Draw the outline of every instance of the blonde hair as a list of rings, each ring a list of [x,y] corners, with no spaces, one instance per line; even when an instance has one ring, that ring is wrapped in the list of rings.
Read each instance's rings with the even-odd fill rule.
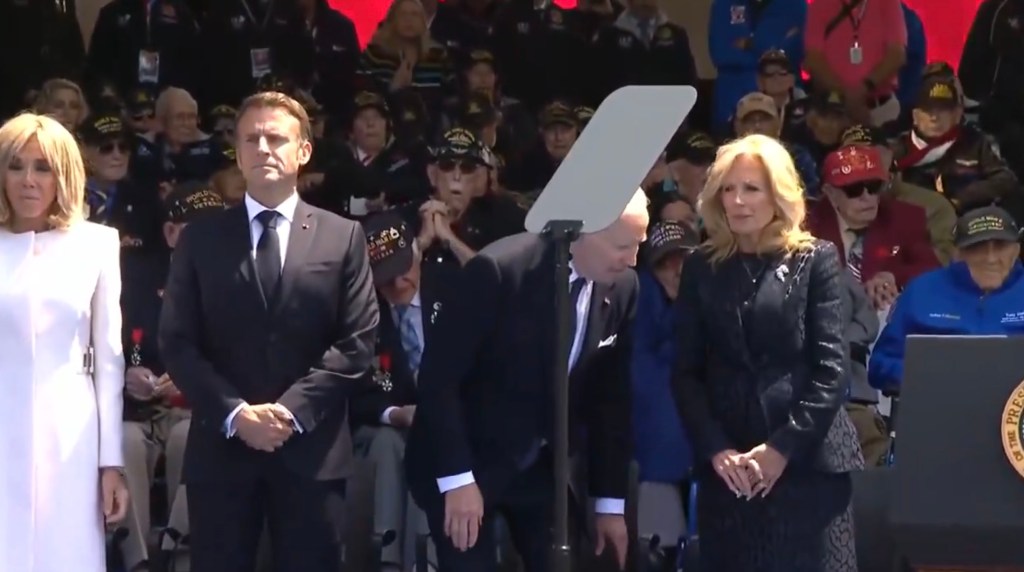
[[[707,181],[698,198],[698,210],[709,238],[702,247],[709,252],[712,263],[719,262],[734,254],[738,249],[736,238],[728,224],[721,196],[724,180],[739,157],[749,157],[758,160],[762,166],[768,179],[775,212],[773,219],[762,231],[758,248],[759,253],[782,249],[788,254],[809,247],[814,240],[811,234],[802,228],[806,213],[803,187],[791,156],[784,146],[774,139],[760,134],[754,134],[733,141],[720,148],[711,167]]]
[[[77,123],[80,124],[89,115],[90,111],[88,103],[80,86],[76,83],[70,80],[62,78],[53,78],[44,82],[37,95],[32,106],[34,113],[45,114],[53,98],[58,91],[65,90],[73,91],[77,95],[80,104],[81,112]]]
[[[394,55],[400,55],[401,47],[394,29],[394,22],[398,9],[405,4],[413,4],[418,8],[422,17],[423,30],[420,39],[419,52],[421,56],[427,53],[430,49],[440,45],[431,38],[426,12],[420,0],[394,0],[387,11],[384,20],[373,35],[369,44],[381,49],[385,52]]]
[[[51,227],[64,230],[84,218],[84,207],[86,175],[83,160],[76,140],[59,122],[47,116],[28,113],[23,113],[4,123],[0,130],[0,226],[10,229],[15,214],[7,196],[6,173],[14,156],[30,141],[35,140],[56,178],[57,194],[48,216]]]

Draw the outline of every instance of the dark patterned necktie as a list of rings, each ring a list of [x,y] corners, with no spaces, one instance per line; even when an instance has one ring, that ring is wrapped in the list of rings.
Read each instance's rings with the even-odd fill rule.
[[[282,262],[281,261],[280,241],[277,229],[278,212],[273,210],[264,210],[256,216],[257,221],[262,225],[263,231],[257,244],[255,260],[257,274],[265,300],[268,302],[273,299],[280,279]]]

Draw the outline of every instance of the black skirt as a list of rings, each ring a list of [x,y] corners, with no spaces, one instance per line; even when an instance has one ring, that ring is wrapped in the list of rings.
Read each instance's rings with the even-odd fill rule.
[[[715,473],[702,475],[698,499],[698,523],[701,569],[717,572],[857,572],[857,567],[852,510],[852,485],[849,473],[833,474],[806,471],[792,472],[786,471],[767,497],[748,500],[736,497]]]

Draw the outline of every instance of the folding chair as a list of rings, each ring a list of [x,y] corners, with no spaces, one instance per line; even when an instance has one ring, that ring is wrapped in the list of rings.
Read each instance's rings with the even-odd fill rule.
[[[371,539],[371,550],[372,558],[371,563],[375,570],[379,570],[382,566],[382,557],[383,549],[396,541],[398,536],[395,530],[389,529],[381,533],[374,533]]]

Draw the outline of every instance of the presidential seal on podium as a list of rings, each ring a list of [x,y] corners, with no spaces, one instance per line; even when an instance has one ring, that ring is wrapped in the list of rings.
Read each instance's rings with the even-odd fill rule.
[[[1024,379],[1014,389],[1004,407],[1000,425],[1003,448],[1007,459],[1020,476],[1024,479],[1024,446],[1022,442],[1024,438],[1024,416]]]

